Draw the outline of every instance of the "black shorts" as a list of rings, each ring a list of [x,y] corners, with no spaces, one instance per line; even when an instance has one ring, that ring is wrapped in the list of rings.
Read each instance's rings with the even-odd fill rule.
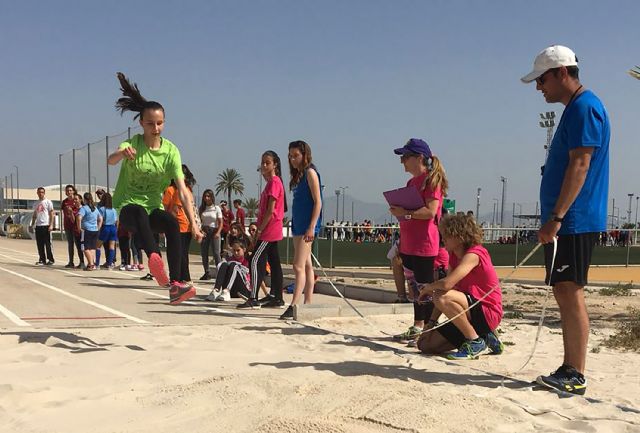
[[[99,232],[97,231],[92,231],[84,230],[82,233],[82,242],[83,250],[95,250],[96,248]]]
[[[481,303],[479,303],[469,311],[471,318],[470,322],[478,335],[483,338],[490,332],[492,331],[488,325],[481,306]],[[466,341],[464,334],[455,326],[453,322],[450,322],[445,325],[435,330],[434,332],[438,332],[449,342],[455,347],[458,348]],[[468,294],[465,294],[469,306],[478,301],[474,297]]]
[[[413,271],[416,281],[423,284],[427,283],[431,283],[435,281],[434,276],[434,265],[435,257],[425,257],[412,255],[408,255],[400,253],[400,258],[401,256],[403,266]]]
[[[587,285],[588,272],[594,247],[599,238],[600,233],[586,233],[571,235],[559,235],[557,242],[557,250],[553,272],[550,272],[551,264],[553,253],[553,243],[545,244],[544,247],[546,274],[545,282],[552,286],[559,282],[566,282],[571,281],[582,287]]]

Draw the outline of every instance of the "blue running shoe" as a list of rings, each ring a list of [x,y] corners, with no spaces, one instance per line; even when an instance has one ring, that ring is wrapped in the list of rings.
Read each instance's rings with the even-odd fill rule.
[[[547,376],[540,375],[536,380],[537,383],[548,388],[572,394],[581,395],[585,394],[587,386],[586,378],[574,368],[570,366],[563,365],[554,372]]]
[[[451,360],[468,359],[477,359],[481,353],[487,350],[487,345],[482,338],[477,338],[473,340],[466,340],[460,347],[457,352],[447,355],[447,359]]]
[[[496,334],[492,331],[486,335],[485,340],[486,344],[490,351],[492,355],[497,355],[501,354],[504,350],[504,345],[498,338]]]

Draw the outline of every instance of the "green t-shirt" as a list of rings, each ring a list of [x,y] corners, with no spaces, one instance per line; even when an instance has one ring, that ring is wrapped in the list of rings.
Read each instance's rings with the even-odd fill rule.
[[[142,206],[149,214],[156,209],[163,209],[162,202],[162,196],[165,189],[169,186],[172,179],[184,179],[180,153],[174,144],[165,138],[161,138],[161,145],[159,149],[151,150],[145,144],[142,135],[138,134],[130,139],[121,143],[119,149],[131,146],[136,150],[136,156],[134,160],[123,159],[118,179],[113,196],[113,207],[119,211],[124,205],[135,204]]]

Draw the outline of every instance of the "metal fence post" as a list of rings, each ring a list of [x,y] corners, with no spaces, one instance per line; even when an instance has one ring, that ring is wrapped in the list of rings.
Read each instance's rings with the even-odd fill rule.
[[[110,185],[109,166],[108,162],[109,152],[109,136],[106,136],[105,140],[106,144],[106,157],[105,161],[106,167],[106,182],[107,192],[110,192]]]
[[[519,237],[519,233],[518,229],[515,229],[514,235],[515,237],[515,259],[514,268],[517,268],[518,262],[518,257]]]
[[[333,246],[334,232],[334,228],[332,225],[330,233],[330,248],[329,267],[332,268],[333,268]]]
[[[629,265],[630,252],[631,242],[631,232],[629,229],[627,232],[626,240],[627,246],[626,263],[625,267],[628,267]]]

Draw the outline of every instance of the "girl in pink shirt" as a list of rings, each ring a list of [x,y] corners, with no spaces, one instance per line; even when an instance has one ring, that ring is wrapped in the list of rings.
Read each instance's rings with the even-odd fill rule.
[[[448,276],[426,286],[421,291],[420,298],[432,297],[435,308],[427,325],[428,329],[436,325],[441,312],[449,319],[457,316],[479,300],[477,305],[447,324],[431,332],[423,333],[418,341],[418,346],[422,352],[432,354],[441,353],[458,348],[457,352],[448,355],[448,359],[473,359],[489,348],[495,355],[503,352],[503,346],[493,331],[497,328],[503,315],[501,290],[497,275],[488,252],[481,244],[483,233],[473,217],[465,215],[453,215],[444,217],[440,224],[440,229],[446,249],[450,252]]]
[[[257,222],[257,242],[250,263],[251,297],[244,303],[236,307],[242,309],[258,309],[262,307],[283,308],[284,304],[282,293],[283,277],[278,248],[278,243],[283,237],[283,218],[287,208],[285,192],[281,176],[281,160],[275,151],[266,151],[262,156],[260,168],[263,176],[267,183],[260,196],[259,203],[259,210]],[[263,303],[258,302],[257,295],[266,273],[267,260],[271,269],[271,293]]]
[[[424,205],[417,209],[407,209],[396,206],[390,206],[390,212],[400,220],[400,239],[399,251],[408,281],[415,280],[415,284],[409,284],[415,293],[409,297],[414,299],[414,324],[401,334],[395,335],[396,339],[411,343],[420,335],[427,319],[433,309],[433,304],[428,298],[421,302],[417,302],[418,293],[425,285],[434,281],[434,261],[438,255],[439,243],[439,236],[437,224],[442,212],[442,199],[448,189],[448,184],[443,167],[438,158],[434,156],[426,142],[420,139],[412,138],[403,147],[393,150],[397,155],[401,155],[400,160],[404,167],[405,171],[411,174],[411,179],[407,182],[407,186],[414,186],[419,192],[422,197]]]

